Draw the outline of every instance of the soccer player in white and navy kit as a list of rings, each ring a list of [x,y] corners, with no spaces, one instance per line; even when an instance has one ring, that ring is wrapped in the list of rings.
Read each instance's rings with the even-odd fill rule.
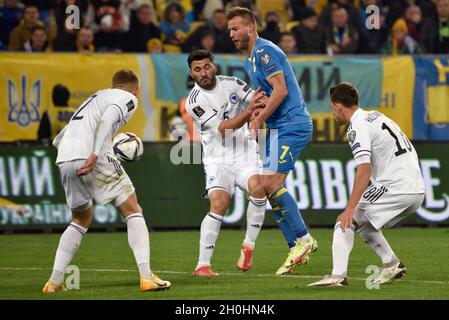
[[[258,90],[254,91],[245,83],[236,77],[216,76],[217,69],[211,53],[205,50],[198,50],[191,53],[188,58],[190,73],[196,84],[189,94],[186,103],[186,110],[192,117],[196,126],[200,132],[203,150],[203,163],[206,175],[206,190],[210,203],[210,210],[205,217],[201,225],[200,237],[199,260],[193,275],[198,276],[218,276],[211,268],[211,260],[223,218],[228,210],[236,185],[250,194],[247,212],[247,231],[241,250],[241,255],[237,263],[239,269],[246,271],[251,267],[255,242],[263,223],[267,198],[264,193],[261,181],[261,163],[258,157],[256,140],[249,138],[247,123],[253,111],[262,106],[266,99],[265,95]],[[244,102],[249,102],[248,108],[244,109]]]
[[[99,91],[90,97],[80,106],[67,125],[54,139],[53,144],[58,150],[56,162],[60,173],[68,205],[72,212],[72,221],[61,237],[56,253],[53,271],[48,281],[43,288],[44,293],[67,291],[63,283],[64,276],[67,267],[70,263],[90,225],[93,217],[92,199],[98,204],[106,204],[111,202],[119,209],[127,224],[128,240],[135,257],[140,275],[140,290],[149,291],[166,289],[170,288],[170,282],[161,280],[150,270],[150,254],[148,230],[142,213],[142,209],[138,203],[133,184],[112,151],[112,136],[129,121],[138,106],[137,96],[139,88],[139,78],[130,70],[124,69],[115,73],[112,80],[112,88]]]
[[[381,284],[388,283],[404,275],[406,270],[404,265],[395,254],[382,234],[381,228],[393,226],[417,210],[421,205],[424,199],[425,188],[417,154],[411,143],[396,123],[381,113],[374,111],[365,111],[358,107],[359,95],[355,87],[349,83],[340,83],[330,89],[330,102],[336,122],[341,125],[349,125],[347,135],[357,168],[353,189],[344,212],[338,216],[334,231],[332,248],[333,258],[333,265],[332,274],[317,282],[310,284],[310,286],[348,286],[347,275],[349,256],[353,246],[355,230],[374,251],[382,261],[383,265],[378,276],[374,279],[373,284]]]

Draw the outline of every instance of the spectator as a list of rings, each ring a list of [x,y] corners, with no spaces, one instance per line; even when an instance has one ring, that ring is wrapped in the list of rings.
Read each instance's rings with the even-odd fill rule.
[[[418,7],[419,5],[423,17],[429,17],[435,15],[436,15],[436,9],[435,2],[437,1],[433,0],[429,1],[430,0],[416,0],[415,3]]]
[[[281,35],[280,19],[279,15],[275,12],[267,12],[267,13],[265,17],[265,29],[261,31],[259,35],[263,38],[269,40],[274,43],[277,44],[279,43]]]
[[[77,108],[73,107],[69,107],[68,102],[70,98],[70,93],[68,89],[64,86],[60,84],[56,84],[52,91],[52,96],[53,106],[50,106],[42,115],[37,135],[39,140],[52,140],[64,127],[70,120],[75,112],[76,112]]]
[[[54,15],[54,10],[56,9],[58,0],[21,0],[22,3],[26,6],[36,6],[39,12],[39,19],[44,22],[47,27],[50,25],[50,21]]]
[[[398,19],[404,16],[406,10],[409,5],[410,0],[382,0],[382,4],[384,5],[386,13],[386,26],[388,30],[392,30],[391,29],[393,25],[397,20]]]
[[[28,6],[24,8],[23,14],[24,12],[22,23],[11,31],[9,39],[9,45],[8,49],[11,51],[17,51],[24,47],[25,42],[29,40],[31,33],[32,28],[38,25],[43,26],[42,22],[38,20],[39,12],[36,6]]]
[[[9,40],[9,35],[12,30],[19,25],[22,12],[22,8],[20,4],[19,4],[17,0],[6,0],[4,4],[0,9],[0,50],[6,50],[8,46]]]
[[[138,10],[136,15],[137,21],[131,25],[130,29],[126,35],[125,40],[124,47],[126,51],[131,52],[148,52],[148,41],[155,38],[157,39],[161,39],[161,30],[153,23],[152,18],[152,8],[148,5],[142,5]]]
[[[388,38],[388,30],[385,26],[385,16],[383,10],[383,8],[380,4],[380,0],[364,0],[364,6],[360,8],[360,15],[362,24],[360,35],[359,53],[372,54],[379,54],[381,50]],[[379,17],[377,17],[379,22],[379,28],[367,28],[366,23],[368,17],[366,13],[366,7],[371,5],[376,5],[379,9]],[[373,19],[372,15],[376,14],[378,13],[371,13],[370,18]]]
[[[123,24],[122,15],[120,10],[121,6],[120,0],[92,0],[88,12],[86,19],[86,24],[95,32],[95,46],[99,52],[115,51],[116,52],[121,51],[120,33],[123,29]]]
[[[408,33],[406,21],[402,18],[399,18],[394,24],[392,28],[391,36],[386,44],[382,50],[382,54],[390,54],[394,55],[407,54],[415,54],[420,53],[420,49],[417,43]]]
[[[204,17],[204,20],[211,20],[214,14],[217,10],[223,10],[224,8],[222,0],[206,0],[208,1],[203,1],[205,2],[201,11],[201,16]],[[200,2],[202,1],[198,1],[196,2]]]
[[[408,34],[416,41],[419,41],[419,35],[421,26],[422,16],[420,7],[415,5],[411,5],[406,9],[405,14],[405,18],[407,25],[408,30]]]
[[[297,46],[297,52],[305,54],[321,54],[326,53],[326,37],[325,32],[322,27],[318,25],[318,18],[316,12],[312,9],[308,7],[304,7],[301,14],[301,21],[300,25],[293,28],[292,31],[295,37]]]
[[[147,44],[147,51],[150,53],[163,53],[163,45],[161,40],[157,38],[153,38],[149,40]]]
[[[213,12],[212,18],[205,26],[201,26],[192,33],[182,47],[182,52],[190,52],[197,48],[201,48],[201,39],[204,33],[211,32],[215,39],[215,43],[213,51],[215,53],[232,53],[236,52],[235,46],[229,36],[229,33],[227,29],[227,23],[226,18],[225,11],[221,9],[218,9]]]
[[[279,47],[283,50],[285,54],[293,54],[297,53],[297,44],[294,36],[293,33],[289,32],[282,32],[281,35],[279,43]]]
[[[328,0],[288,0],[293,15],[292,20],[297,21],[303,19],[304,11],[305,8],[310,8],[314,10],[317,14],[317,16],[319,16],[321,12],[328,3]]]
[[[321,26],[326,28],[331,26],[332,22],[332,13],[335,7],[339,7],[344,8],[348,17],[348,23],[354,28],[357,33],[359,33],[361,28],[360,16],[358,11],[353,5],[350,0],[330,0],[327,6],[323,10],[321,14],[319,19],[319,23]]]
[[[421,29],[420,36],[420,44],[424,51],[428,53],[442,53],[446,54],[449,53],[449,0],[437,0],[436,5],[437,15],[429,18],[425,20]]]
[[[48,37],[46,29],[42,26],[36,25],[36,26],[32,28],[30,39],[24,43],[22,50],[22,51],[29,52],[50,52],[51,50],[48,39]]]
[[[163,20],[165,15],[166,7],[173,3],[176,3],[182,7],[184,14],[184,21],[189,24],[190,23],[194,21],[195,21],[195,16],[193,4],[194,0],[154,0],[156,6],[158,17],[160,17],[162,21]]]
[[[76,51],[80,53],[93,53],[95,52],[94,39],[94,35],[91,29],[87,28],[88,27],[84,27],[79,30],[79,31],[77,35],[76,44]]]
[[[178,46],[182,45],[186,40],[188,32],[190,28],[189,24],[185,20],[185,11],[183,7],[178,3],[170,3],[166,8],[164,12],[164,18],[160,25],[161,30],[162,30],[165,43]]]
[[[149,6],[151,11],[151,20],[155,25],[159,25],[159,21],[156,12],[154,8],[153,0],[122,0],[122,5],[121,10],[123,15],[127,21],[126,23],[130,25],[123,29],[127,32],[129,31],[129,27],[136,23],[137,23],[137,13],[140,7],[144,5]]]
[[[198,49],[204,49],[210,52],[213,52],[215,43],[215,39],[212,32],[211,33],[210,31],[203,34],[201,40],[201,48]]]
[[[327,41],[328,54],[352,54],[356,52],[358,47],[359,37],[358,33],[353,26],[348,23],[348,15],[346,11],[343,7],[334,7],[331,16],[332,23],[330,27],[328,27],[326,35]]]

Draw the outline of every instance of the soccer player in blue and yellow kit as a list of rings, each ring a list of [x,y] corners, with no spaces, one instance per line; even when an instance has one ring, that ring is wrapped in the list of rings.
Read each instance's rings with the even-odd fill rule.
[[[234,7],[227,14],[229,34],[237,49],[246,52],[245,69],[254,85],[261,88],[269,97],[268,101],[264,109],[260,109],[253,114],[253,119],[250,124],[250,128],[255,135],[265,121],[268,131],[266,142],[266,152],[264,166],[266,173],[263,179],[265,191],[270,201],[276,219],[290,248],[290,252],[284,263],[275,274],[281,275],[289,273],[295,265],[308,262],[310,253],[316,250],[318,245],[314,238],[310,235],[300,213],[296,201],[286,189],[284,184],[289,173],[294,167],[295,163],[304,147],[310,143],[313,129],[311,117],[307,109],[300,89],[292,68],[282,50],[277,46],[268,40],[258,37],[256,21],[252,12],[246,8]]]

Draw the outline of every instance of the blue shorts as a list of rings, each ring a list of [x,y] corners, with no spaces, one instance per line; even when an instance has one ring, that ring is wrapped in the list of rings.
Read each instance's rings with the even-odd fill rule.
[[[301,152],[311,141],[313,132],[313,126],[312,122],[302,123],[289,122],[288,126],[284,126],[274,129],[269,129],[266,138],[266,142],[264,164],[264,170],[267,171],[277,172],[287,174],[294,168]]]

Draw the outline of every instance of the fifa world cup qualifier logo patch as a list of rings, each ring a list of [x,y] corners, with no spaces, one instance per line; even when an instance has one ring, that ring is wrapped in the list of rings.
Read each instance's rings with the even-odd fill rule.
[[[32,122],[40,122],[40,115],[39,110],[41,103],[41,99],[42,89],[41,80],[37,80],[32,84],[29,96],[27,96],[27,77],[22,74],[20,92],[13,80],[8,79],[7,83],[8,89],[8,105],[9,109],[8,118],[8,122],[17,122],[20,127],[27,127]]]

